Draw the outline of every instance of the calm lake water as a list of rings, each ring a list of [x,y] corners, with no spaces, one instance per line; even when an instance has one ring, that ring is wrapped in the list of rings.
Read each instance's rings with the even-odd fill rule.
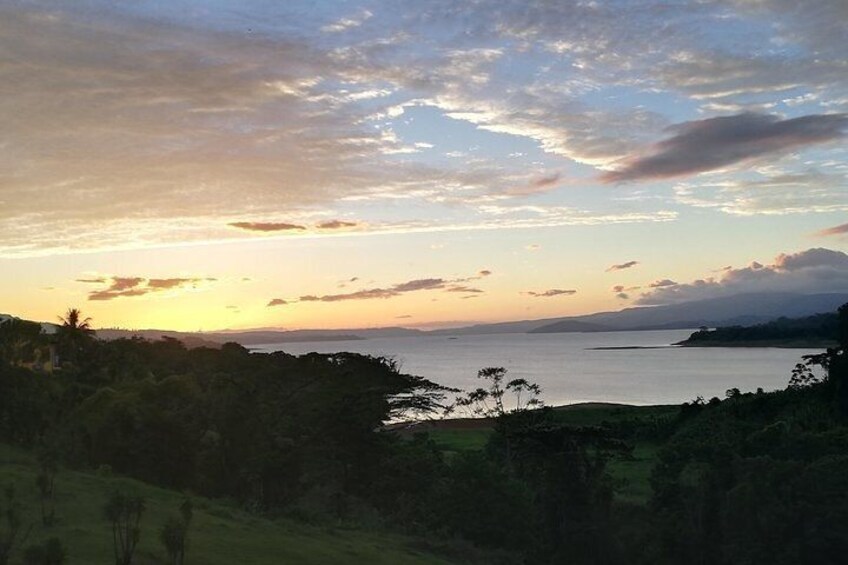
[[[311,352],[330,353],[345,351],[393,357],[399,361],[404,372],[422,376],[440,384],[468,390],[478,387],[477,371],[484,367],[501,366],[509,369],[508,378],[525,378],[542,386],[544,400],[549,406],[591,401],[616,402],[634,404],[675,404],[691,400],[700,395],[707,399],[714,396],[723,398],[727,389],[736,387],[745,393],[761,387],[767,391],[785,388],[793,368],[803,355],[816,350],[765,348],[684,348],[668,346],[689,336],[692,330],[665,330],[661,331],[543,334],[513,334],[462,336],[453,339],[443,336],[369,339],[360,341],[314,342],[263,345],[254,348],[259,351],[283,351],[297,355]],[[592,347],[665,346],[653,349],[596,350]]]

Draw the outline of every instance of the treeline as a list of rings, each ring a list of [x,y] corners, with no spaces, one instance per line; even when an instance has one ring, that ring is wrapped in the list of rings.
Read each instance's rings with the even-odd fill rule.
[[[823,313],[805,317],[792,319],[784,317],[766,323],[750,326],[736,326],[720,327],[712,330],[702,329],[692,334],[682,345],[741,344],[774,343],[778,344],[795,342],[802,343],[835,345],[838,339],[839,327],[839,321],[836,313]]]
[[[728,391],[727,399],[697,400],[682,406],[676,418],[574,427],[561,422],[554,410],[539,407],[539,388],[520,379],[507,381],[501,368],[481,370],[481,388],[461,397],[457,407],[495,419],[495,430],[484,451],[442,452],[424,433],[410,437],[387,430],[383,423],[414,413],[435,413],[443,408],[447,390],[424,379],[404,374],[389,360],[352,354],[291,356],[284,353],[254,354],[233,343],[219,349],[187,349],[175,340],[96,342],[83,332],[58,339],[72,361],[53,374],[35,372],[5,360],[0,363],[0,440],[57,454],[66,465],[90,469],[106,468],[159,485],[209,496],[232,498],[256,512],[406,531],[426,539],[427,550],[445,553],[461,562],[559,564],[672,564],[843,563],[848,547],[848,305],[840,310],[840,346],[800,363],[787,390],[773,393]],[[609,473],[609,461],[629,457],[635,440],[662,444],[651,478],[653,495],[647,505],[616,501],[617,483]]]

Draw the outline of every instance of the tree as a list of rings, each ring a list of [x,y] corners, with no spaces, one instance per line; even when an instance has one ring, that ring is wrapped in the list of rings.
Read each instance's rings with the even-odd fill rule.
[[[41,331],[41,325],[37,323],[18,319],[12,319],[0,324],[0,360],[4,360],[10,364],[19,364],[36,362],[42,354],[42,347],[47,343]]]
[[[456,406],[477,417],[498,418],[542,407],[543,403],[539,396],[541,392],[539,385],[530,383],[525,379],[514,379],[504,384],[507,369],[500,367],[488,367],[479,370],[477,377],[488,383],[486,388],[481,387],[460,397],[456,401]],[[504,398],[509,392],[513,397],[513,404],[509,408]]]
[[[511,468],[513,457],[512,445],[514,436],[518,431],[534,425],[541,419],[545,417],[544,410],[533,410],[543,408],[543,403],[539,396],[541,392],[540,386],[523,379],[514,379],[504,384],[507,371],[504,367],[488,367],[479,370],[477,377],[488,383],[486,388],[480,387],[456,400],[455,405],[476,417],[491,418],[495,420],[496,436],[503,442],[505,463],[508,469]],[[505,399],[508,393],[513,398],[511,402]]]
[[[193,515],[193,507],[191,501],[186,499],[180,507],[180,515],[171,515],[160,531],[160,539],[168,555],[168,561],[170,565],[184,565],[188,531]]]
[[[145,508],[145,503],[143,498],[136,496],[132,496],[116,491],[110,498],[104,507],[104,515],[110,521],[112,528],[115,561],[115,565],[131,565],[134,552],[140,538],[140,520]]]
[[[69,308],[65,316],[60,316],[59,319],[62,323],[57,333],[58,340],[61,352],[67,359],[73,363],[77,363],[85,349],[92,342],[92,338],[95,332],[91,326],[91,318],[87,317],[83,318],[80,310],[76,308]]]
[[[57,457],[54,452],[46,450],[39,455],[39,461],[40,471],[36,479],[36,485],[39,491],[40,497],[40,505],[42,520],[42,524],[46,527],[52,526],[55,522],[55,480],[58,469]]]
[[[802,362],[797,364],[793,371],[788,387],[796,390],[821,385],[835,402],[843,414],[848,414],[848,302],[838,309],[838,342],[836,348],[829,348],[823,353],[802,356]],[[820,376],[813,372],[813,367],[819,367],[824,374]]]

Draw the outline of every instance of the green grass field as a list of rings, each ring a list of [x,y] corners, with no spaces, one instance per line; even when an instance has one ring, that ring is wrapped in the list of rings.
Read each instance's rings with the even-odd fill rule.
[[[447,560],[416,550],[423,543],[413,538],[345,529],[333,529],[310,526],[284,519],[270,520],[251,515],[231,505],[192,496],[195,512],[189,536],[187,563],[200,565],[369,564],[395,564],[428,565],[449,564]],[[38,498],[35,482],[37,468],[32,456],[27,452],[0,445],[0,488],[13,483],[19,501],[23,504],[25,523],[33,526],[26,545],[54,536],[61,539],[68,552],[68,565],[108,564],[113,562],[110,524],[102,517],[102,508],[108,496],[116,489],[143,496],[147,507],[141,522],[142,532],[134,563],[144,565],[165,563],[165,555],[159,540],[159,530],[169,515],[176,512],[183,499],[181,494],[124,478],[61,470],[56,481],[58,524],[47,529],[41,525]],[[12,557],[11,563],[20,563],[21,556],[20,551]]]

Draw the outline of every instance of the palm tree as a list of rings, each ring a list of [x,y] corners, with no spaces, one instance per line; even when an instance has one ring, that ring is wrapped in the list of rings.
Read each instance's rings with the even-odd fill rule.
[[[59,319],[62,323],[57,333],[58,342],[61,349],[61,353],[72,363],[76,363],[85,347],[90,343],[95,332],[91,325],[91,318],[87,317],[83,318],[80,310],[76,308],[69,308],[65,316],[59,316]]]
[[[81,318],[82,315],[80,310],[76,308],[69,308],[65,316],[59,316],[59,319],[62,323],[62,327],[67,331],[73,333],[77,333],[85,335],[90,335],[94,333],[94,330],[90,327],[91,317]]]

